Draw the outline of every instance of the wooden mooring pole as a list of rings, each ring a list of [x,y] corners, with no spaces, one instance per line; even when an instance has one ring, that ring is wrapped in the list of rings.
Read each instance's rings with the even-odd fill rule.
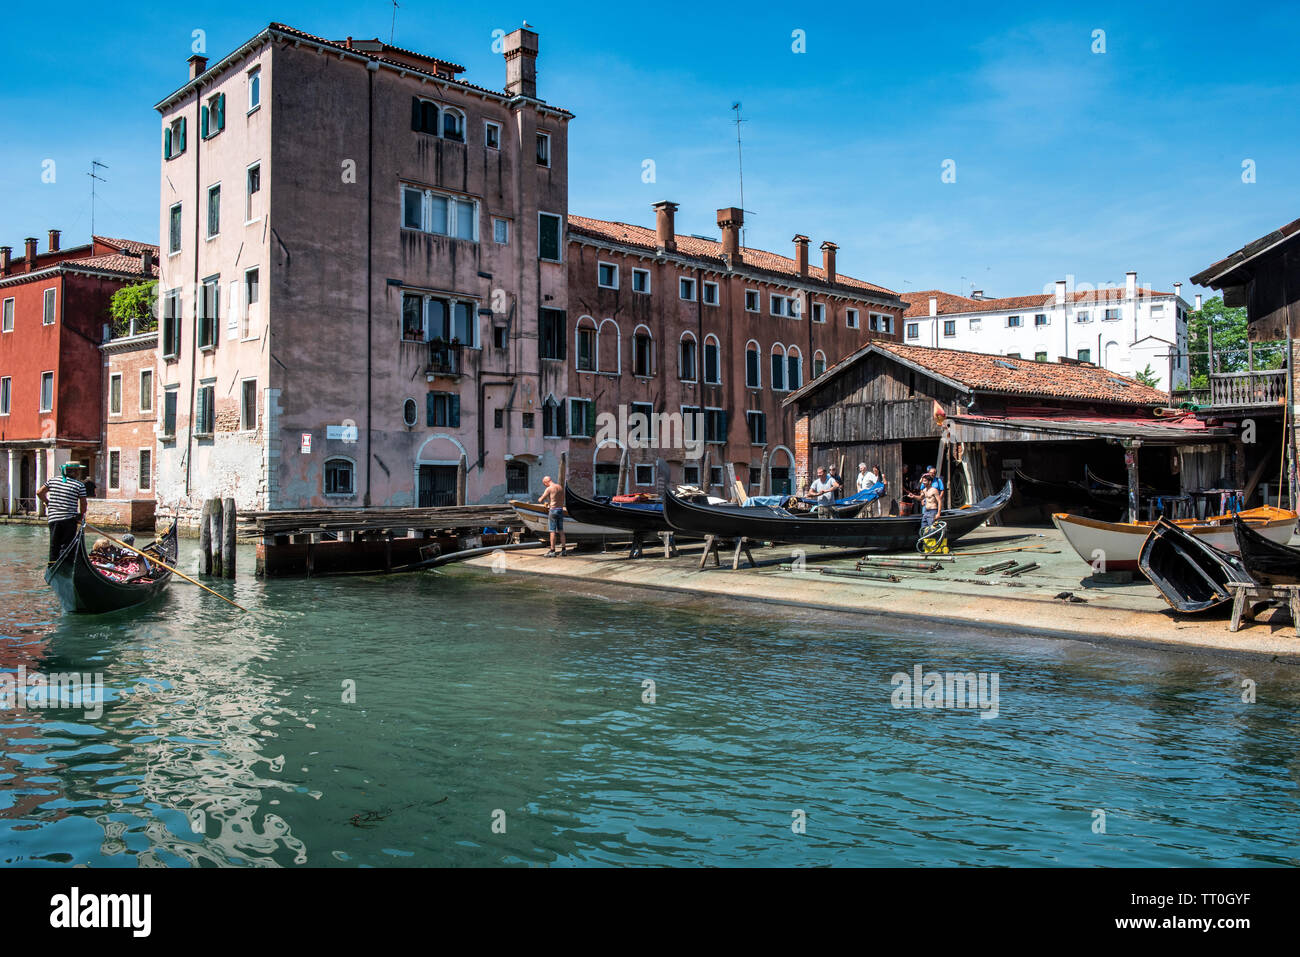
[[[200,559],[199,574],[208,575],[212,574],[211,555],[211,518],[212,500],[204,500],[202,507],[199,526],[199,539]]]
[[[236,512],[235,499],[231,497],[226,497],[223,502],[222,514],[221,563],[224,577],[231,579],[236,578]]]
[[[221,544],[223,532],[222,519],[223,510],[221,498],[212,498],[210,502],[210,515],[211,529],[209,537],[209,545],[211,553],[210,564],[212,576],[223,577]]]

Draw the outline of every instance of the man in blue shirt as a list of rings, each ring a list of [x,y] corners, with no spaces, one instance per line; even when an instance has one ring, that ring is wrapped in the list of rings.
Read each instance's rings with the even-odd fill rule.
[[[934,466],[929,466],[926,470],[925,474],[930,480],[932,485],[940,492],[946,491],[946,487],[941,477],[939,477]]]

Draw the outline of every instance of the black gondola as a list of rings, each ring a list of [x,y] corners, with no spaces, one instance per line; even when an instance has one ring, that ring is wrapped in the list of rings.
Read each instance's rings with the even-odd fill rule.
[[[1240,558],[1218,549],[1162,517],[1145,539],[1139,554],[1139,568],[1156,587],[1169,605],[1176,610],[1187,613],[1203,612],[1231,600],[1233,596],[1227,585],[1231,582],[1256,584]]]
[[[54,590],[67,612],[99,614],[136,606],[155,598],[166,589],[172,577],[171,572],[160,568],[153,569],[153,573],[134,578],[116,577],[95,566],[85,548],[83,524],[73,540],[45,573],[45,580]],[[174,520],[168,531],[159,539],[140,550],[169,565],[174,565],[178,553],[177,526]]]
[[[664,482],[661,487],[667,521],[676,530],[693,534],[799,544],[816,544],[891,551],[914,550],[921,529],[920,515],[841,519],[797,515],[780,508],[711,506],[687,502],[671,494]],[[945,509],[940,517],[947,525],[947,540],[955,541],[976,528],[1003,508],[1011,498],[1012,484],[1009,480],[998,494],[987,497],[969,508]]]
[[[568,513],[575,521],[649,534],[673,531],[665,519],[662,503],[624,504],[587,498],[565,485],[565,506]]]
[[[1234,532],[1244,566],[1249,574],[1260,583],[1274,585],[1289,585],[1300,584],[1300,549],[1272,541],[1255,530],[1235,513],[1233,517]]]

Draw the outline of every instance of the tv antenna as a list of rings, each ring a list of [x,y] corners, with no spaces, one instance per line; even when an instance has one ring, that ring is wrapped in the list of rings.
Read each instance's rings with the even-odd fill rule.
[[[392,23],[390,31],[390,45],[394,42],[395,32],[395,21],[397,12],[399,5],[396,0],[392,0],[393,12],[392,19]]]
[[[741,123],[743,122],[741,112],[741,102],[735,101],[731,107],[735,113],[738,153],[738,164],[740,195],[740,206],[743,213],[745,208],[743,192],[743,151],[741,139]],[[745,247],[745,228],[742,222],[741,233],[741,246]]]
[[[92,169],[87,174],[92,180],[91,211],[91,229],[92,241],[95,234],[95,213],[96,191],[96,181],[108,182],[105,178],[97,175],[97,169],[101,168],[108,169],[107,165],[97,160],[92,160]]]

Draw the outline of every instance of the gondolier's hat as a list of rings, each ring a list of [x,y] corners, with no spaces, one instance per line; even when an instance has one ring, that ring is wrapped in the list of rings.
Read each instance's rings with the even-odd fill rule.
[[[61,467],[61,473],[64,477],[68,476],[69,471],[81,469],[85,467],[83,463],[73,461],[69,461]]]

